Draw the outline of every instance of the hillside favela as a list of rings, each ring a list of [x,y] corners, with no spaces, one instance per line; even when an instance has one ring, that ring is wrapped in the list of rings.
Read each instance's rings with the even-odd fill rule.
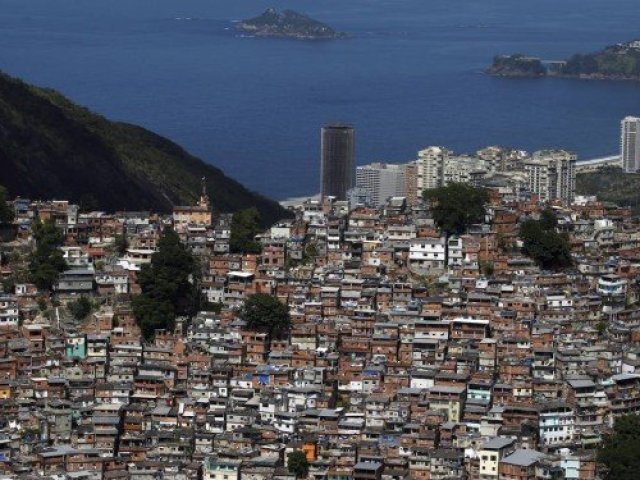
[[[572,138],[550,145],[542,130],[526,145],[510,144],[509,126],[500,131],[505,143],[451,143],[396,138],[389,132],[383,141],[415,153],[404,161],[385,160],[387,151],[371,154],[371,126],[354,105],[335,104],[339,117],[316,122],[303,156],[314,187],[299,197],[298,184],[307,182],[284,166],[277,186],[248,176],[236,180],[161,135],[133,124],[108,119],[63,94],[12,74],[0,74],[0,480],[640,480],[640,116],[640,105],[608,122],[602,148],[587,157],[576,151]],[[219,36],[230,42],[249,42],[278,50],[347,48],[367,36],[353,23],[326,24],[305,13],[271,8],[247,12],[246,20],[221,23]],[[624,78],[601,79],[521,73],[536,58],[495,56],[501,70],[472,74],[505,90],[535,84],[551,89],[591,82],[587,88],[638,88],[636,63]],[[264,129],[289,142],[281,124],[229,116],[233,128]],[[255,160],[239,162],[244,171],[261,168]],[[108,118],[130,118],[115,109]],[[282,190],[277,201],[265,192]],[[251,138],[233,137],[239,146]]]

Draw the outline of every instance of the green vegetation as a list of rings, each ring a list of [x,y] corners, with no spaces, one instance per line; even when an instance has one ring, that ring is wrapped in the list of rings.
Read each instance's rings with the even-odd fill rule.
[[[48,305],[46,298],[42,297],[39,297],[37,300],[38,307],[40,311],[40,312],[44,313],[47,309]]]
[[[551,207],[546,207],[540,214],[539,220],[540,225],[543,230],[555,230],[558,226],[557,216]]]
[[[454,235],[462,235],[471,225],[485,221],[485,205],[488,201],[488,194],[486,190],[462,183],[452,183],[446,186],[423,191],[423,198],[431,203],[431,209],[436,226],[445,234],[445,258],[444,265],[448,266],[449,254],[449,236]]]
[[[12,278],[2,279],[2,292],[5,293],[9,294],[13,294],[15,290],[15,280]]]
[[[480,269],[481,271],[484,275],[489,277],[493,275],[495,270],[495,266],[494,266],[493,262],[488,261],[486,262],[481,262],[480,265]]]
[[[176,316],[186,316],[194,314],[197,310],[199,303],[199,294],[195,281],[198,277],[197,264],[191,253],[180,241],[178,234],[168,227],[163,233],[158,242],[158,251],[152,256],[150,264],[143,265],[138,277],[142,293],[133,299],[133,312],[145,339],[151,339],[157,329],[173,330]]]
[[[211,312],[218,314],[222,312],[224,305],[223,303],[205,301],[201,305],[201,309],[202,311]]]
[[[632,48],[624,44],[620,45],[610,46],[601,51],[588,54],[577,54],[568,59],[562,71],[563,74],[577,76],[583,75],[590,76],[617,77],[624,78],[640,78],[640,48]]]
[[[202,177],[206,177],[213,207],[218,211],[231,212],[255,206],[266,225],[289,215],[280,205],[246,189],[237,182],[225,176],[223,172],[191,155],[173,142],[137,126],[118,122],[112,122],[73,103],[55,91],[32,86],[0,73],[0,124],[2,128],[2,140],[0,144],[0,163],[3,167],[2,179],[11,197],[19,195],[34,198],[63,198],[82,204],[83,208],[97,207],[109,211],[128,209],[148,209],[161,212],[169,212],[174,204],[193,204],[199,199]]]
[[[287,463],[289,472],[293,474],[298,478],[305,478],[308,476],[309,468],[309,463],[304,452],[299,450],[297,450],[292,452],[287,455]]]
[[[233,215],[231,224],[230,249],[232,253],[260,253],[262,249],[261,244],[255,240],[255,236],[260,233],[260,216],[258,211],[255,207],[237,212]]]
[[[499,55],[494,57],[493,62],[488,72],[494,75],[519,76],[542,76],[546,75],[547,71],[540,59],[528,57],[522,54],[515,54],[513,55]]]
[[[32,227],[33,236],[36,242],[36,250],[31,256],[29,267],[29,280],[33,283],[41,290],[51,290],[53,287],[60,273],[67,268],[62,252],[59,248],[63,243],[63,234],[52,219],[48,219],[43,222],[36,220]]]
[[[628,415],[616,419],[613,433],[604,437],[604,442],[598,452],[597,460],[605,467],[606,471],[604,475],[604,480],[637,480],[640,470],[640,416],[636,415]]]
[[[345,35],[336,31],[327,25],[308,16],[291,10],[284,10],[279,14],[275,9],[269,8],[261,15],[257,17],[244,20],[237,25],[238,29],[258,36],[271,37],[287,37],[301,39],[330,39],[343,37]]]
[[[92,312],[93,306],[89,298],[85,296],[81,296],[81,297],[69,303],[67,307],[73,318],[77,321],[83,320],[85,318]]]
[[[424,191],[423,197],[431,203],[431,208],[436,225],[447,235],[459,235],[463,233],[473,224],[484,222],[485,212],[485,205],[488,201],[488,194],[486,190],[461,183],[453,183],[446,186]]]
[[[523,222],[520,226],[520,237],[523,242],[522,253],[534,259],[540,268],[548,270],[558,270],[569,267],[573,264],[568,236],[557,232],[557,220],[552,210],[548,207],[542,213],[539,220],[529,219]]]
[[[4,186],[0,185],[0,224],[7,224],[12,222],[14,217],[14,213],[12,208],[8,204],[7,190]]]
[[[640,47],[637,42],[629,42],[606,47],[600,51],[592,53],[574,55],[564,62],[548,68],[538,59],[527,57],[522,54],[518,54],[507,56],[495,56],[491,66],[487,70],[490,74],[509,76],[538,76],[555,75],[577,77],[623,79],[640,79]]]
[[[308,238],[305,238],[303,245],[302,257],[301,262],[302,265],[313,264],[313,263],[318,255],[318,248],[316,243]]]
[[[582,173],[576,174],[576,193],[579,195],[596,195],[600,201],[610,202],[622,207],[631,207],[636,214],[640,213],[640,174],[628,174],[620,167],[607,166],[593,172]]]
[[[350,405],[350,399],[348,395],[344,394],[338,394],[336,391],[337,400],[336,398],[335,408],[348,408]]]
[[[114,246],[116,252],[120,255],[124,255],[128,249],[129,245],[128,239],[125,233],[117,235],[116,234]]]
[[[247,328],[254,331],[263,332],[268,334],[269,341],[273,338],[280,338],[287,334],[291,327],[291,320],[287,306],[283,304],[276,298],[270,295],[258,293],[248,297],[239,313],[239,317],[247,323]]]

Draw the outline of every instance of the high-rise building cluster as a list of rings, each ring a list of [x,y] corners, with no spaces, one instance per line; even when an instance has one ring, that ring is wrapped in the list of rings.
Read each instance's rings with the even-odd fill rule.
[[[422,191],[448,185],[452,183],[468,183],[479,186],[510,187],[524,196],[536,195],[541,201],[560,201],[566,203],[574,202],[575,194],[576,154],[565,150],[541,150],[530,155],[526,152],[500,147],[489,147],[479,151],[474,155],[457,155],[449,149],[439,146],[432,146],[418,152],[418,159],[407,164],[391,165],[378,163],[357,167],[356,186],[360,198],[368,198],[370,206],[380,206],[390,198],[396,196],[406,197],[410,203],[415,203]]]
[[[508,187],[522,195],[536,195],[540,201],[559,201],[569,204],[575,200],[575,182],[577,155],[570,151],[558,149],[536,151],[531,155],[525,151],[498,146],[490,146],[477,151],[474,155],[463,154],[459,155],[442,146],[431,146],[419,151],[417,159],[406,164],[390,164],[379,162],[356,167],[354,161],[354,130],[352,126],[341,124],[328,124],[321,129],[321,199],[331,197],[336,200],[377,207],[384,204],[392,197],[405,197],[413,205],[424,190],[437,188],[453,183],[468,183],[479,186]],[[637,150],[640,155],[640,146]]]

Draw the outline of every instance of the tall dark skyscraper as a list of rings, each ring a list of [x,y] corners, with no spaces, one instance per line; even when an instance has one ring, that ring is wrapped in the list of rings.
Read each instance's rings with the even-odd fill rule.
[[[347,191],[353,187],[355,175],[354,154],[354,130],[352,126],[340,124],[330,124],[322,127],[321,134],[321,197],[333,196],[340,200],[347,200]]]

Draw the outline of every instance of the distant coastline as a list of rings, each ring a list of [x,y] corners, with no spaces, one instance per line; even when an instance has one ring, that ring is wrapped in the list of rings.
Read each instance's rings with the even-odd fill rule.
[[[485,70],[490,75],[505,77],[528,77],[532,78],[557,77],[599,80],[613,80],[640,81],[640,40],[633,41],[609,46],[600,51],[586,54],[576,54],[566,60],[556,61],[545,60],[520,53],[509,55],[498,55],[494,57],[492,65]]]

